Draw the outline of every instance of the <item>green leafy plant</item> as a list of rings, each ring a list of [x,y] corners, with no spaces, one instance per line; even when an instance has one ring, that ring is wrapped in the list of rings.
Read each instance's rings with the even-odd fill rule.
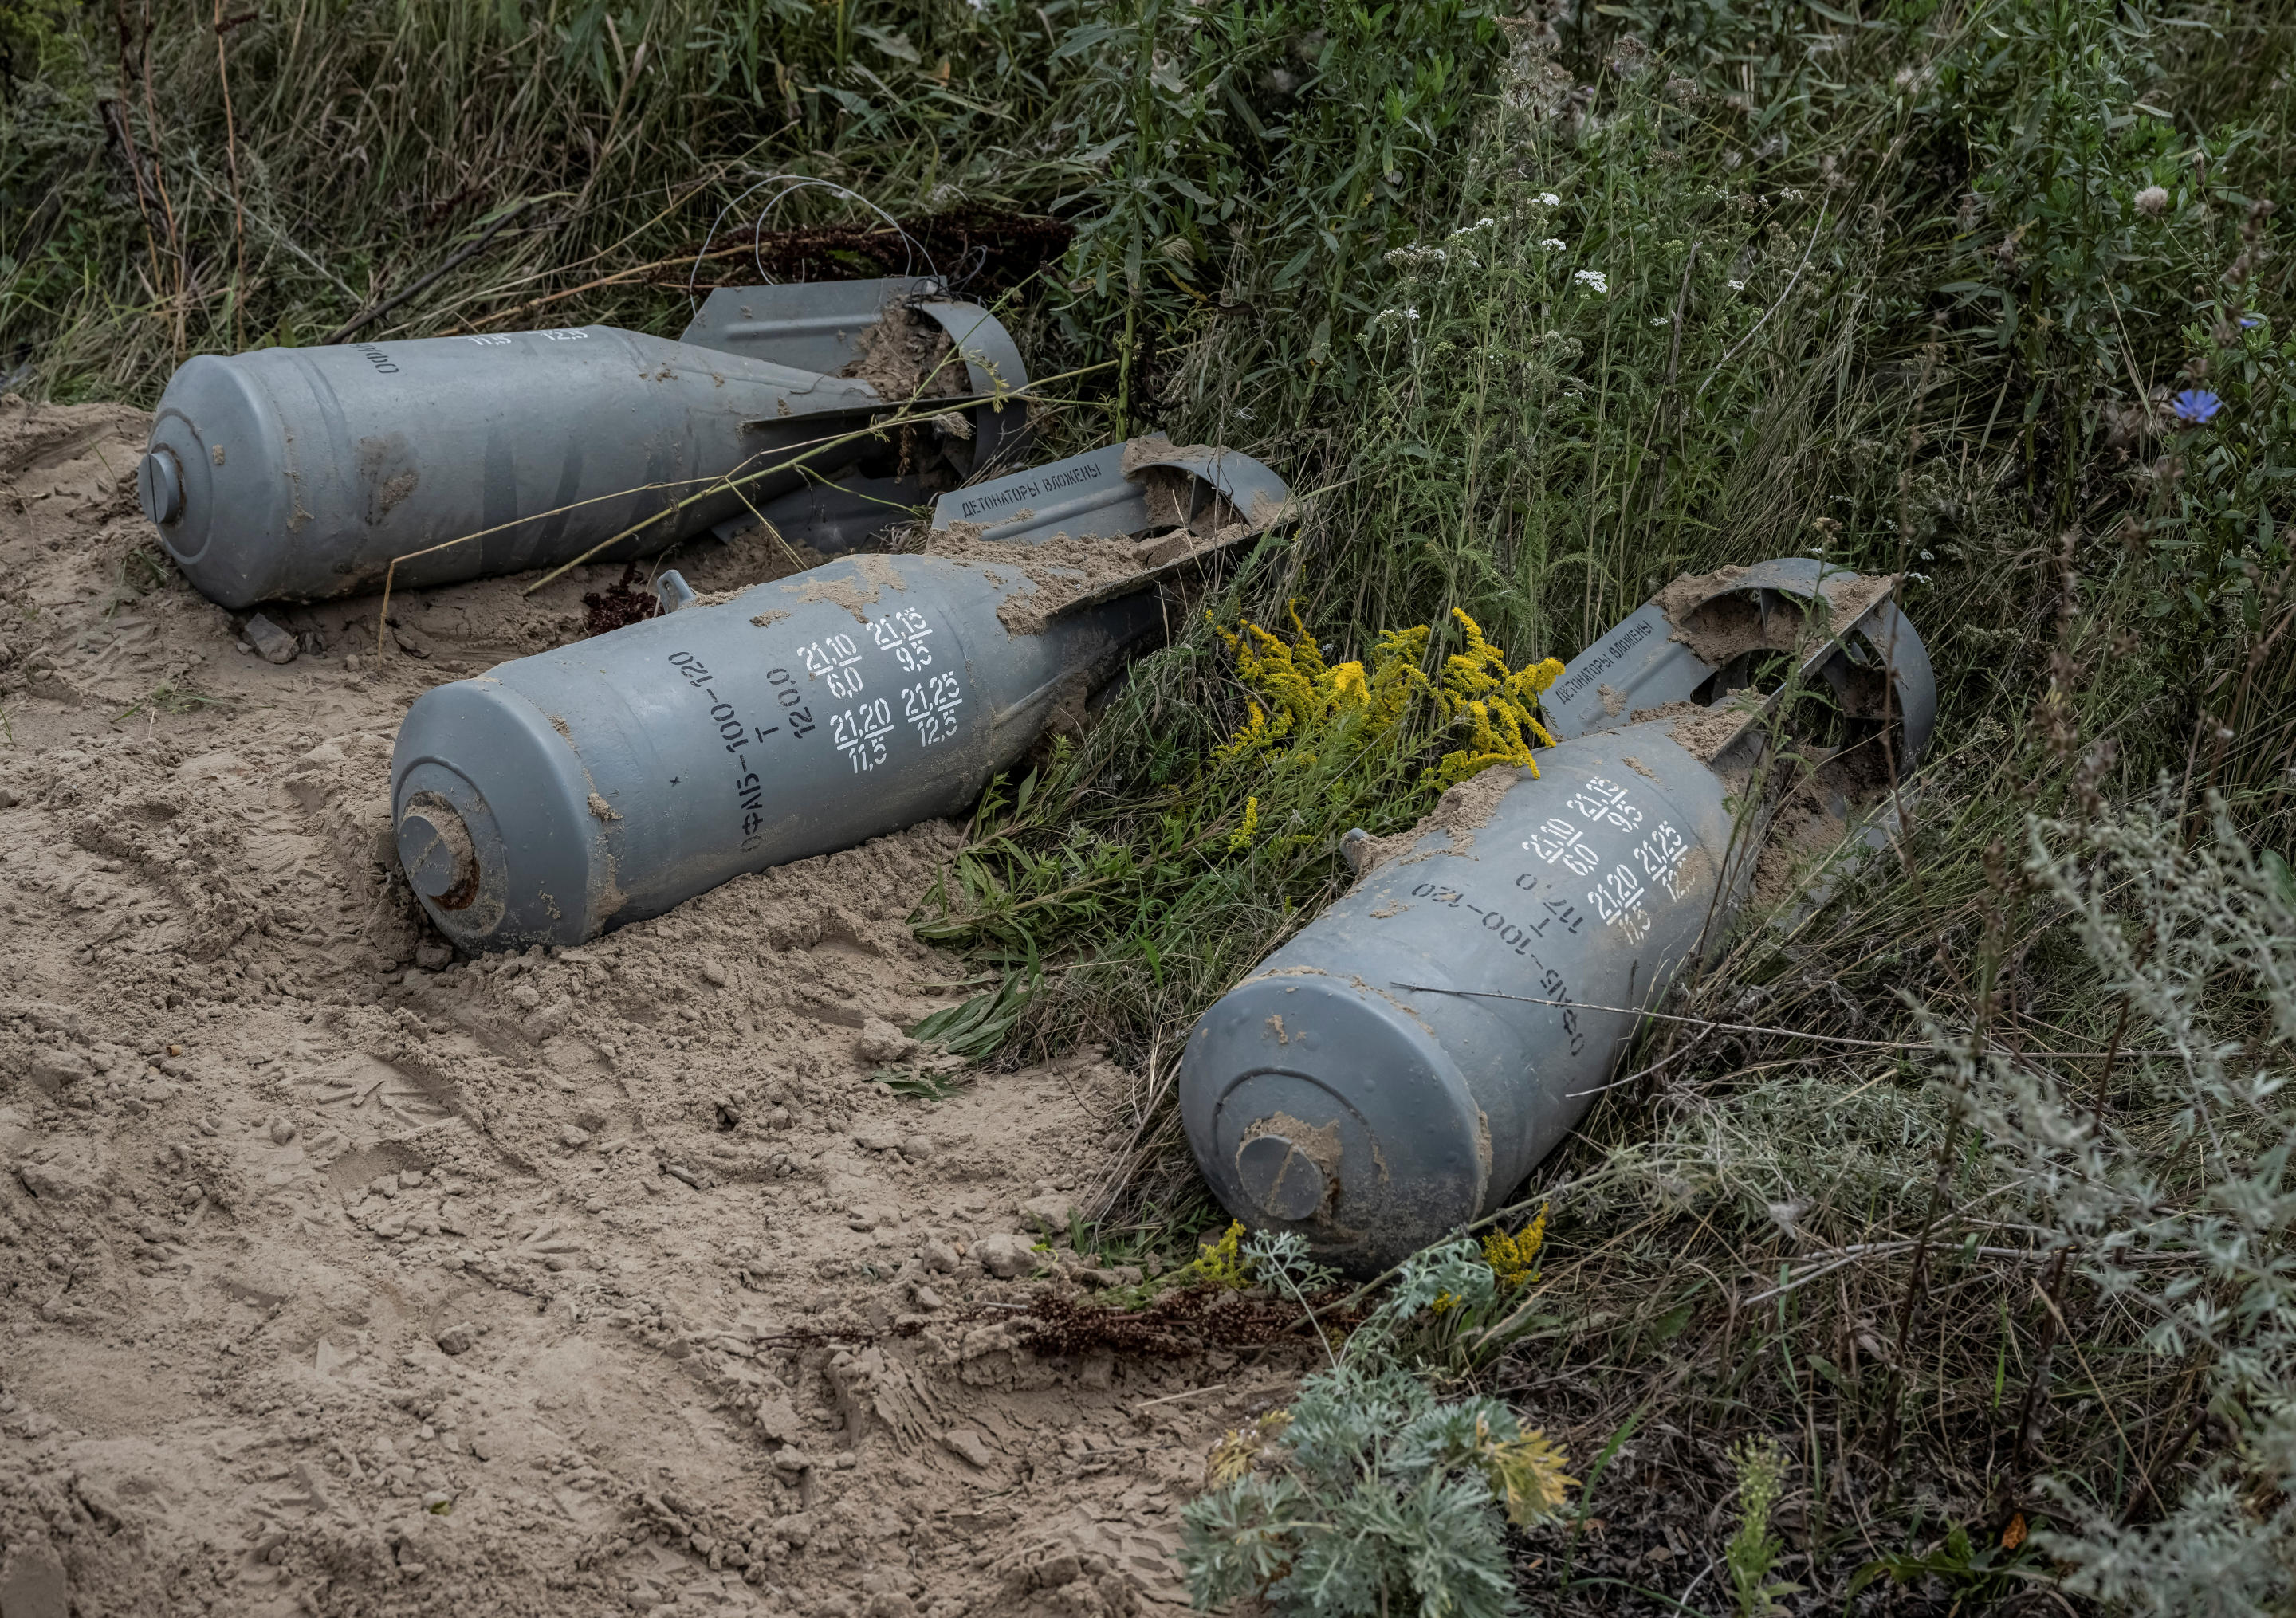
[[[1021,970],[1009,975],[995,988],[967,998],[958,1005],[929,1014],[907,1030],[910,1036],[971,1066],[996,1050],[1007,1038],[1024,1010],[1034,986],[1034,975]]]
[[[1410,1612],[1488,1618],[1513,1610],[1513,1587],[1499,1524],[1534,1525],[1559,1513],[1573,1483],[1562,1451],[1493,1398],[1443,1398],[1424,1372],[1398,1356],[1417,1320],[1445,1297],[1489,1299],[1493,1273],[1473,1244],[1463,1240],[1407,1260],[1390,1292],[1327,1368],[1305,1378],[1294,1403],[1228,1435],[1213,1452],[1205,1492],[1185,1509],[1182,1563],[1197,1604],[1209,1606],[1255,1597],[1278,1613],[1349,1615]],[[1265,1280],[1297,1261],[1296,1254],[1263,1244],[1254,1267]]]
[[[163,715],[173,716],[208,707],[230,705],[234,699],[208,693],[191,684],[170,680],[164,681],[115,715],[112,723],[120,723],[140,713],[154,717]]]
[[[1901,1549],[1885,1554],[1861,1567],[1848,1585],[1850,1602],[1883,1576],[1903,1587],[1932,1579],[1942,1584],[1956,1606],[1967,1609],[1999,1600],[2047,1579],[2047,1570],[2038,1563],[2021,1514],[2005,1534],[1972,1535],[1965,1524],[1949,1524],[1943,1534],[1924,1548],[1919,1545],[1921,1522],[1916,1517],[1914,1535]]]
[[[927,1100],[947,1099],[963,1092],[963,1086],[948,1075],[922,1070],[911,1071],[897,1068],[877,1068],[869,1075],[871,1083],[883,1085],[890,1093],[908,1099]]]
[[[1782,1491],[1786,1467],[1785,1458],[1774,1439],[1764,1437],[1742,1441],[1727,1453],[1737,1479],[1740,1523],[1724,1550],[1724,1561],[1730,1576],[1741,1618],[1784,1618],[1788,1612],[1781,1599],[1800,1590],[1800,1585],[1771,1579],[1771,1571],[1785,1547],[1770,1527],[1770,1514]]]

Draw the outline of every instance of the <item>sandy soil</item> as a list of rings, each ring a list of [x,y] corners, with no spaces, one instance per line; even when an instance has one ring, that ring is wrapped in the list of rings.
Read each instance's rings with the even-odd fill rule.
[[[1008,1323],[1037,1289],[1103,1284],[1071,1254],[1030,1252],[1025,1215],[1097,1179],[1136,1120],[1136,1079],[1089,1052],[930,1102],[898,1099],[869,1079],[902,1045],[898,1025],[969,992],[902,921],[959,834],[940,825],[746,879],[579,950],[460,962],[419,925],[384,844],[389,748],[401,713],[428,685],[581,633],[581,595],[619,572],[565,579],[528,601],[505,580],[405,597],[380,656],[372,600],[279,615],[306,650],[283,666],[241,650],[236,623],[159,565],[131,486],[146,419],[109,405],[39,410],[0,401],[0,1614],[459,1613],[1133,1614],[1178,1602],[1175,1518],[1220,1429],[1280,1401],[1289,1368],[1214,1352],[1169,1362],[1030,1354]],[[722,588],[788,570],[763,540],[677,561],[700,589]]]

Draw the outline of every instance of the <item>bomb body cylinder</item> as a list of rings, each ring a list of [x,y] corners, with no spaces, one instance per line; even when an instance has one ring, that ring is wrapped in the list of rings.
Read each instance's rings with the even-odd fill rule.
[[[164,392],[137,478],[143,509],[194,588],[229,609],[272,600],[316,600],[380,589],[395,558],[394,587],[430,586],[562,563],[647,519],[657,519],[606,553],[612,560],[654,552],[822,478],[873,469],[899,450],[869,438],[814,450],[801,470],[790,458],[856,429],[887,404],[871,385],[726,351],[601,326],[265,351],[187,361]],[[737,470],[767,474],[701,500],[710,482]]]
[[[739,874],[840,848],[968,806],[993,776],[1025,752],[1056,709],[1082,697],[1162,625],[1162,609],[1152,589],[1037,620],[1017,611],[1040,586],[1019,567],[923,556],[865,555],[522,659],[427,692],[408,711],[393,756],[392,803],[400,858],[418,898],[442,932],[464,950],[577,944],[613,926],[658,914]]]
[[[1650,1004],[1698,946],[1726,895],[1733,824],[1723,780],[1659,722],[1569,740],[1538,754],[1539,776],[1506,765],[1454,789],[1406,851],[1389,856],[1200,1018],[1185,1044],[1177,1087],[1189,1141],[1218,1197],[1254,1226],[1300,1230],[1323,1256],[1358,1271],[1376,1271],[1492,1209],[1583,1115],[1639,1020],[1629,1009]]]
[[[1324,1258],[1374,1271],[1494,1211],[1580,1120],[1679,970],[1726,936],[1773,820],[1790,813],[1802,838],[1830,821],[1843,849],[1881,846],[1938,710],[1931,664],[1917,633],[1889,599],[1891,580],[1858,576],[1811,558],[1783,558],[1680,580],[1571,661],[1542,702],[1558,744],[1536,754],[1539,777],[1506,766],[1452,789],[1406,841],[1199,1019],[1185,1043],[1177,1087],[1189,1142],[1216,1196],[1247,1223],[1300,1231]],[[1771,756],[1773,726],[1812,725],[1790,753]]]

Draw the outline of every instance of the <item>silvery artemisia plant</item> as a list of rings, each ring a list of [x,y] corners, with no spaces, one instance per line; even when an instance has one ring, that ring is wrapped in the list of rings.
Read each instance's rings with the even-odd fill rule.
[[[1230,1436],[1212,1455],[1206,1492],[1186,1508],[1182,1560],[1195,1602],[1205,1607],[1258,1594],[1277,1613],[1321,1615],[1404,1614],[1488,1618],[1513,1610],[1513,1581],[1502,1539],[1501,1508],[1518,1524],[1548,1517],[1564,1503],[1563,1456],[1495,1399],[1441,1399],[1421,1369],[1401,1363],[1395,1351],[1418,1319],[1442,1299],[1486,1307],[1496,1295],[1496,1279],[1472,1242],[1458,1240],[1408,1260],[1388,1296],[1324,1371],[1307,1377],[1293,1404]],[[1308,1272],[1296,1236],[1254,1238],[1254,1279],[1301,1292],[1330,1277]]]
[[[2126,997],[2128,1011],[2112,1096],[2097,1096],[2094,1073],[2061,1083],[2032,1065],[1944,1042],[1953,1089],[2003,1162],[2028,1185],[2031,1217],[2072,1254],[2096,1301],[2086,1318],[2138,1321],[2146,1352],[2199,1369],[2209,1416],[2235,1438],[2181,1495],[2159,1479],[2160,1503],[2099,1499],[2084,1476],[2044,1478],[2065,1515],[2036,1543],[2070,1569],[2065,1588],[2120,1610],[2150,1614],[2258,1614],[2285,1612],[2296,1590],[2296,1194],[2289,1172],[2296,1139],[2296,1099],[2286,1088],[2288,1044],[2296,1034],[2296,900],[2284,863],[2251,849],[2218,804],[2213,838],[2186,840],[2173,807],[2112,813],[2082,825],[2036,820],[2030,826],[2029,874],[2058,903],[2109,994]]]

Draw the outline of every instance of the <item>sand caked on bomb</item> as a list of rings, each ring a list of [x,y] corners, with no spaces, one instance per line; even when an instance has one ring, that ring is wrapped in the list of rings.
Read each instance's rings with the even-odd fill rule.
[[[1010,463],[1026,445],[1025,411],[1002,396],[1028,380],[1010,336],[986,310],[940,297],[937,281],[904,279],[715,290],[677,341],[603,326],[365,342],[192,358],[175,375],[161,399],[136,477],[139,501],[169,554],[202,594],[234,610],[271,600],[316,601],[381,588],[395,558],[397,588],[427,587],[561,564],[614,539],[601,559],[619,562],[761,514],[788,536],[832,553],[848,550],[978,470]],[[928,418],[878,435],[859,430],[914,395]]]
[[[1537,753],[1538,772],[1501,765],[1453,789],[1422,825],[1379,851],[1353,888],[1197,1020],[1185,1046],[1178,1083],[1183,1117],[1196,1159],[1222,1204],[1252,1227],[1299,1230],[1326,1260],[1375,1271],[1495,1209],[1578,1121],[1678,969],[1723,936],[1753,877],[1776,797],[1758,773],[1768,742],[1757,665],[1791,660],[1836,715],[1837,735],[1804,740],[1803,752],[1832,750],[1809,786],[1844,799],[1834,813],[1880,801],[1918,756],[1935,716],[1934,679],[1921,640],[1888,597],[1894,584],[1792,558],[1678,582],[1572,661],[1542,702],[1558,746]]]
[[[1283,483],[1248,456],[1146,438],[951,494],[941,510],[983,499],[1008,516],[996,530],[956,519],[931,535],[928,554],[860,555],[672,612],[430,690],[410,708],[394,749],[391,800],[398,849],[414,892],[441,932],[466,951],[579,943],[613,926],[658,914],[739,874],[844,847],[966,806],[1065,709],[1073,709],[1167,622],[1153,582],[1160,571],[1259,530],[1287,510]],[[1046,488],[1070,494],[1063,516],[1038,514]]]

